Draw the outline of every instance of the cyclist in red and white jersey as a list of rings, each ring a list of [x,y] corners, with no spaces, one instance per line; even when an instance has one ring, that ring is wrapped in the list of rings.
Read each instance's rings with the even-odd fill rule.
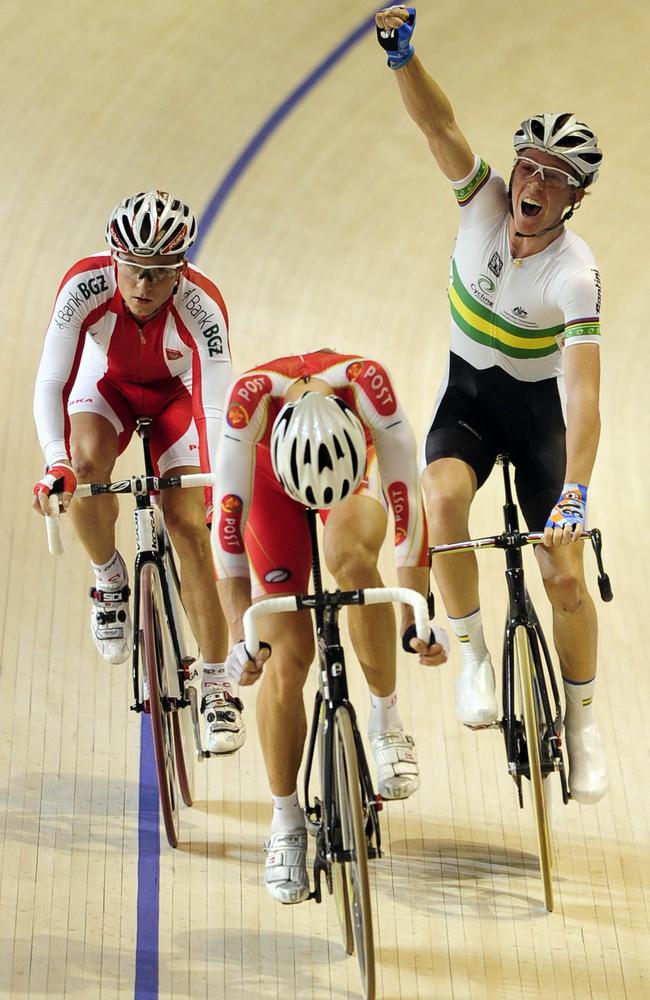
[[[48,328],[35,388],[34,412],[47,470],[34,489],[34,507],[44,514],[48,496],[57,479],[63,483],[62,507],[69,511],[96,575],[91,592],[91,634],[100,654],[111,663],[121,663],[130,655],[132,639],[127,568],[114,543],[118,497],[105,496],[71,503],[77,482],[109,481],[115,462],[133,434],[136,417],[153,417],[151,432],[152,457],[159,474],[168,475],[210,470],[220,429],[225,394],[232,377],[226,306],[216,285],[184,257],[196,237],[196,220],[186,204],[164,191],[148,191],[129,196],[113,209],[105,231],[109,249],[76,262],[62,279]],[[245,732],[239,717],[241,706],[231,685],[214,684],[227,648],[226,628],[216,591],[202,491],[167,491],[162,498],[166,521],[181,563],[183,600],[204,661],[204,687],[208,748],[216,752],[231,752],[242,744]]]
[[[243,639],[242,618],[252,599],[307,592],[311,567],[311,546],[304,505],[320,509],[324,527],[324,558],[341,589],[382,586],[377,561],[386,532],[388,505],[394,516],[398,583],[427,594],[427,538],[418,478],[415,439],[386,370],[374,360],[322,350],[273,360],[243,374],[230,389],[216,466],[215,511],[212,540],[220,596],[234,640]],[[298,903],[308,895],[305,822],[295,787],[307,729],[302,692],[315,649],[309,612],[276,614],[262,620],[261,633],[273,650],[269,663],[263,651],[250,663],[242,641],[237,642],[229,658],[229,668],[247,684],[264,674],[257,702],[257,721],[274,805],[270,839],[266,846],[265,885],[274,898],[284,903]],[[370,688],[369,741],[377,765],[379,790],[385,798],[406,798],[420,786],[413,739],[404,732],[396,694],[395,621],[388,605],[349,608],[350,635]],[[426,645],[413,637],[412,611],[402,611],[402,642],[426,664],[445,662],[441,644]],[[320,469],[303,460],[306,440],[313,455],[321,457]],[[283,487],[273,471],[272,448]],[[340,471],[355,467],[358,475]]]
[[[508,184],[473,152],[456,121],[449,101],[412,49],[415,9],[394,5],[376,14],[378,41],[386,51],[408,113],[422,130],[439,168],[451,183],[460,207],[460,225],[452,259],[450,280],[451,336],[449,363],[424,446],[424,484],[430,537],[434,544],[467,538],[469,509],[478,488],[484,483],[499,452],[508,452],[515,468],[518,499],[530,529],[544,531],[546,543],[535,550],[553,612],[554,637],[562,671],[567,705],[565,724],[571,795],[582,803],[597,802],[607,791],[608,777],[604,747],[592,710],[596,671],[597,616],[583,576],[582,546],[576,544],[586,520],[586,498],[599,438],[600,277],[588,244],[564,227],[597,175],[603,157],[594,133],[570,113],[545,113],[529,117],[513,135],[516,157]],[[463,555],[441,560],[433,568],[453,627],[462,644],[463,664],[457,683],[457,714],[469,726],[481,726],[496,720],[495,678],[482,630],[476,559]]]

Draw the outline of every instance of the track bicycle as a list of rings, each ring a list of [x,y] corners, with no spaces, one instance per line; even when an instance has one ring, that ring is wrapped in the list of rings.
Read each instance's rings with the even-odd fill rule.
[[[200,760],[211,755],[202,749],[197,692],[192,682],[196,675],[191,666],[195,661],[186,644],[180,581],[161,506],[157,503],[156,494],[163,489],[212,486],[212,474],[159,477],[154,474],[149,441],[151,418],[138,418],[136,427],[143,444],[145,474],[113,483],[77,485],[75,498],[85,498],[98,495],[132,493],[136,502],[134,513],[136,552],[133,580],[134,598],[132,676],[134,699],[131,711],[147,713],[150,717],[160,803],[167,840],[172,847],[178,846],[180,821],[179,812],[180,798],[188,806],[192,805],[194,793],[194,757]],[[58,522],[58,498],[51,496],[50,515],[46,519],[50,552],[62,552]]]
[[[562,748],[563,715],[558,684],[551,656],[540,623],[525,585],[522,552],[524,546],[543,542],[543,532],[522,533],[519,529],[518,509],[513,499],[508,455],[498,455],[496,462],[502,469],[505,497],[503,509],[505,531],[498,535],[431,547],[430,556],[495,548],[505,550],[508,606],[504,630],[502,657],[502,716],[492,727],[500,729],[504,737],[508,771],[516,785],[519,804],[523,809],[522,778],[529,779],[535,821],[540,871],[542,876],[546,909],[550,912],[554,906],[552,875],[552,848],[546,780],[551,773],[557,772],[560,778],[563,802],[567,804],[570,798]],[[604,602],[611,601],[613,596],[609,579],[603,568],[601,531],[595,528],[584,532],[581,537],[590,540],[597,563],[599,591]]]
[[[345,952],[352,955],[356,949],[364,996],[368,1000],[375,998],[375,962],[368,861],[381,856],[381,843],[378,813],[382,807],[382,799],[374,790],[354,709],[349,699],[344,654],[337,621],[343,606],[391,602],[410,604],[414,611],[417,636],[430,642],[429,615],[426,599],[409,588],[372,588],[347,592],[323,590],[317,544],[315,511],[307,509],[312,543],[314,594],[264,599],[248,609],[244,616],[245,647],[252,658],[259,647],[256,618],[272,613],[312,609],[316,620],[319,685],[315,698],[304,772],[304,809],[308,828],[315,838],[315,856],[313,866],[313,888],[308,898],[321,903],[323,879],[329,894],[335,897]],[[312,798],[311,784],[317,787],[319,793]],[[318,767],[314,763],[318,745]]]

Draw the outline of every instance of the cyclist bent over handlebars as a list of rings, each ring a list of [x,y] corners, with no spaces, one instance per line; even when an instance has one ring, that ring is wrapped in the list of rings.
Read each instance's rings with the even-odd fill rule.
[[[244,374],[231,388],[216,465],[215,516],[212,538],[220,597],[234,639],[242,640],[242,618],[252,599],[307,593],[311,566],[311,544],[304,506],[320,509],[324,524],[324,557],[339,587],[344,590],[382,586],[376,562],[387,528],[387,496],[396,522],[395,547],[399,584],[427,594],[427,539],[417,471],[415,440],[384,367],[369,359],[323,350],[270,361]],[[272,897],[284,903],[298,903],[308,896],[305,822],[295,787],[307,730],[302,690],[315,652],[310,611],[269,615],[259,629],[273,650],[268,664],[263,650],[250,662],[241,640],[229,656],[230,667],[245,685],[264,675],[257,703],[258,727],[274,805],[270,839],[266,846],[265,882]],[[404,732],[396,695],[395,621],[388,604],[349,608],[350,635],[370,688],[369,739],[377,767],[379,792],[386,798],[406,798],[420,785],[413,741]],[[434,665],[445,661],[442,647],[410,638],[411,608],[402,610],[402,634],[421,662]]]

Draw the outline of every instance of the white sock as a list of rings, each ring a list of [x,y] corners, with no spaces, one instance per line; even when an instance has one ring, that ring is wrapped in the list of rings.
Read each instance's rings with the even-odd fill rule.
[[[125,564],[117,549],[109,560],[105,564],[98,565],[91,562],[92,567],[95,574],[97,589],[116,590],[121,589],[127,582],[127,573]]]
[[[305,818],[297,796],[297,790],[287,796],[279,796],[271,795],[274,806],[271,828],[271,834],[286,833],[305,827]]]
[[[476,669],[485,658],[489,655],[484,636],[480,607],[469,615],[461,618],[449,618],[450,624],[461,645],[462,667]]]
[[[401,720],[397,703],[397,696],[395,691],[390,696],[380,697],[375,695],[370,692],[370,711],[368,727],[368,731],[369,735],[391,728],[404,729]]]
[[[235,697],[238,695],[238,685],[233,683],[229,677],[224,663],[204,663],[203,667],[202,682],[202,696],[211,688],[216,688],[227,691]]]
[[[586,682],[576,682],[563,678],[563,683],[566,703],[565,726],[572,729],[581,729],[589,725],[594,719],[592,703],[595,689],[596,677]]]

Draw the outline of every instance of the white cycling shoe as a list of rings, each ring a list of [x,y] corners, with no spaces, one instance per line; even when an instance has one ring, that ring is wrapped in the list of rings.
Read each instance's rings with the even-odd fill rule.
[[[491,725],[498,719],[498,707],[495,691],[495,673],[490,659],[487,655],[478,666],[472,664],[463,666],[456,680],[456,710],[458,719],[465,725],[471,728],[480,728]]]
[[[574,800],[582,804],[595,804],[606,794],[609,784],[608,768],[604,743],[596,722],[592,722],[580,728],[565,728],[565,740],[569,762],[569,774],[568,779],[571,796]]]
[[[217,685],[210,685],[205,688],[201,703],[201,712],[204,716],[206,725],[205,734],[206,749],[211,753],[225,755],[233,753],[242,747],[246,738],[246,727],[242,716],[243,704],[239,698],[234,696],[227,690]]]
[[[382,797],[389,800],[406,799],[418,789],[420,784],[417,756],[413,739],[397,727],[369,734],[369,743],[376,763],[378,790]]]
[[[306,900],[309,895],[309,885],[306,865],[307,831],[303,826],[288,832],[272,834],[264,848],[266,856],[264,877],[267,890],[274,899],[283,904],[295,904]]]
[[[89,592],[92,602],[90,625],[92,639],[101,656],[111,664],[119,664],[125,662],[131,654],[133,646],[133,632],[129,606],[130,589],[126,583],[120,590],[102,589],[98,587],[91,587]]]

